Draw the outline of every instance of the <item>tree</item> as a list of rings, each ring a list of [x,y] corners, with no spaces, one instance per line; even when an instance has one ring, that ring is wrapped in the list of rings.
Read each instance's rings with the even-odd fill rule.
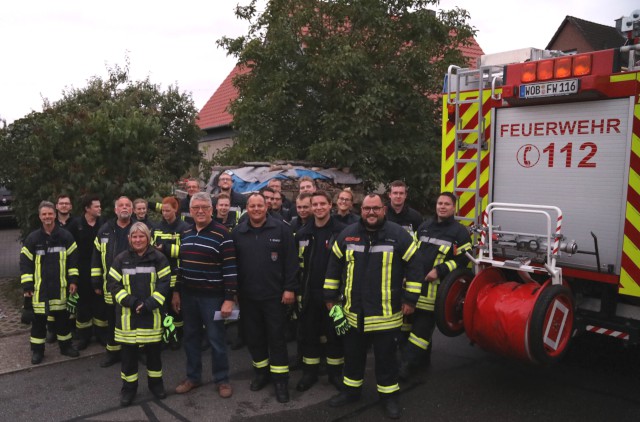
[[[168,192],[170,184],[183,175],[190,167],[198,164],[201,156],[197,144],[201,132],[195,123],[197,112],[190,95],[179,91],[178,87],[171,86],[165,91],[147,79],[140,81],[130,81],[128,69],[117,66],[108,70],[108,78],[93,77],[84,88],[65,91],[62,99],[54,103],[44,102],[42,112],[33,112],[9,125],[2,132],[0,138],[0,153],[5,159],[6,167],[0,175],[14,194],[14,207],[23,235],[37,226],[37,206],[42,199],[52,200],[60,193],[70,193],[78,210],[81,196],[87,193],[100,194],[104,208],[111,209],[116,198],[122,195],[133,197],[146,197]]]
[[[457,47],[468,42],[475,32],[467,23],[468,13],[460,9],[436,13],[426,8],[438,1],[394,0],[270,0],[263,14],[258,14],[254,0],[248,6],[237,6],[235,15],[250,22],[248,34],[234,39],[225,37],[217,42],[250,71],[236,77],[234,83],[240,93],[230,108],[236,133],[233,146],[216,157],[219,162],[234,163],[249,160],[282,159],[304,159],[333,166],[348,167],[372,186],[402,178],[416,191],[426,194],[424,203],[438,190],[440,173],[440,93],[448,64],[463,64],[465,60]]]

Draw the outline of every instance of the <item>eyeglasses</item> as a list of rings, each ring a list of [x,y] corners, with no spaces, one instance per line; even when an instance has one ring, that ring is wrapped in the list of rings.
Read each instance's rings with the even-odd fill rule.
[[[191,206],[190,208],[195,211],[204,211],[208,210],[212,208],[212,206]]]
[[[338,201],[345,202],[351,202],[351,198],[344,198],[340,197],[339,196]]]
[[[232,181],[232,179],[230,178],[219,178],[219,181]]]
[[[361,210],[366,213],[372,212],[377,213],[383,210],[384,207],[381,207],[377,206],[375,207],[362,207]]]

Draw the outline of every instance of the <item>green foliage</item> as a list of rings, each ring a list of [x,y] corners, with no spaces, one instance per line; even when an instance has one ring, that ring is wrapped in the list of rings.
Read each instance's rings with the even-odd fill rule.
[[[171,86],[165,91],[148,80],[130,81],[127,69],[116,67],[108,70],[108,79],[92,78],[84,88],[65,91],[61,100],[52,104],[45,101],[42,112],[34,112],[6,127],[0,134],[0,153],[6,165],[0,177],[7,182],[15,197],[14,206],[23,235],[38,225],[37,206],[42,199],[54,200],[59,193],[71,194],[75,209],[79,213],[81,196],[90,192],[101,195],[104,210],[112,209],[114,200],[121,195],[144,198],[169,193],[167,187],[181,176],[192,166],[198,165],[200,158],[197,143],[201,133],[195,122],[197,111],[189,94],[183,93],[176,87]]]
[[[228,164],[249,160],[304,159],[331,166],[348,167],[372,186],[403,178],[418,195],[411,195],[415,205],[424,206],[438,189],[440,173],[440,102],[438,97],[448,65],[465,63],[458,47],[468,42],[474,31],[467,23],[468,15],[464,10],[441,11],[438,15],[426,8],[437,5],[437,1],[331,0],[271,0],[262,15],[257,13],[254,0],[247,6],[238,6],[235,15],[250,22],[248,34],[234,39],[224,38],[217,42],[250,71],[233,80],[240,94],[231,107],[237,133],[234,146],[221,152],[215,159]]]

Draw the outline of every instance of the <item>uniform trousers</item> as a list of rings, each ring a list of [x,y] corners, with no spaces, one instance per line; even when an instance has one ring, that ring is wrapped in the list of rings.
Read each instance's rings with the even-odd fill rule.
[[[375,361],[375,372],[378,391],[380,395],[391,394],[399,390],[398,379],[398,364],[396,356],[397,345],[396,340],[400,329],[369,332],[365,333],[359,329],[352,327],[344,336],[343,340],[344,350],[344,377],[345,391],[354,394],[359,394],[364,381],[368,345],[372,343]]]
[[[32,351],[38,350],[43,351],[45,346],[45,342],[47,331],[47,315],[44,314],[34,313],[31,329],[30,342]],[[69,314],[67,310],[62,310],[58,311],[50,311],[49,315],[53,317],[53,326],[58,342],[67,342],[71,340],[69,317]]]
[[[420,363],[420,358],[425,355],[432,342],[432,338],[435,327],[435,317],[434,312],[417,309],[412,315],[413,319],[412,329],[403,351],[402,360],[412,365],[416,365]]]
[[[136,344],[121,344],[121,376],[124,388],[136,388],[138,381],[138,356],[140,345]],[[144,344],[144,352],[146,355],[146,363],[148,382],[149,385],[162,383],[161,342]]]
[[[245,295],[241,300],[241,320],[247,345],[253,361],[254,368],[258,371],[269,369],[272,379],[286,381],[289,375],[288,360],[288,354],[285,336],[286,321],[286,307],[281,302],[281,298],[258,300],[247,299]]]

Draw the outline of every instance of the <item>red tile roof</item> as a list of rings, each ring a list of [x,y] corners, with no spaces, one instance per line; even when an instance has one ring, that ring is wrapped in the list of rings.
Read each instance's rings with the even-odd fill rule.
[[[203,130],[229,126],[233,119],[227,110],[229,105],[237,96],[237,91],[232,83],[234,76],[248,72],[247,68],[241,68],[236,66],[226,78],[199,112],[197,123],[199,127]],[[471,45],[460,47],[462,54],[469,59],[468,67],[476,67],[477,58],[484,54],[483,51],[474,38],[471,38]]]
[[[475,68],[477,65],[477,61],[484,53],[482,49],[474,38],[472,37],[469,45],[460,47],[460,50],[463,56],[469,59],[467,66]]]
[[[200,111],[198,115],[197,124],[203,130],[226,126],[230,125],[232,121],[232,116],[228,112],[228,107],[233,100],[237,97],[237,91],[232,82],[233,78],[239,74],[243,74],[249,71],[247,68],[242,68],[236,66],[217,89]]]

